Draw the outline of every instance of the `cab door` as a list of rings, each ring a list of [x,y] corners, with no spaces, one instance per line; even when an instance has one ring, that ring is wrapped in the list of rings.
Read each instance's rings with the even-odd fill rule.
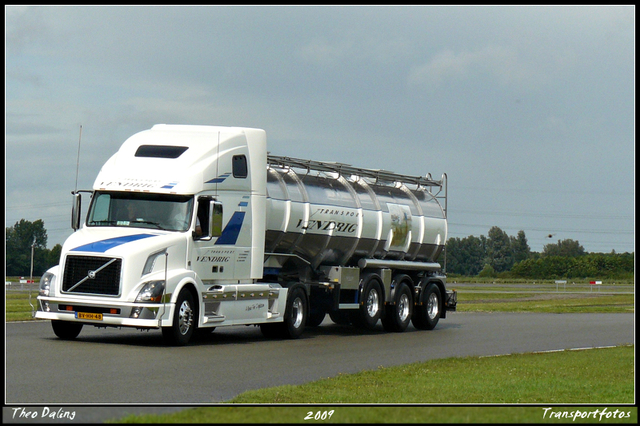
[[[223,204],[208,196],[203,196],[198,198],[196,225],[193,237],[194,241],[191,259],[191,269],[197,273],[201,280],[205,282],[215,280],[234,279],[234,267],[236,260],[236,247],[231,245],[215,245],[222,234],[223,223],[225,218]]]

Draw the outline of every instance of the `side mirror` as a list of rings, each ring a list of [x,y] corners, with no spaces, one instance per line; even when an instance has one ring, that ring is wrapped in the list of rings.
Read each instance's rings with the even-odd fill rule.
[[[72,192],[73,200],[71,220],[71,226],[75,232],[77,230],[80,228],[81,204],[81,194],[77,192]]]
[[[223,213],[222,203],[215,201],[211,201],[210,204],[211,217],[210,221],[210,235],[215,238],[220,237],[222,233]]]
[[[218,238],[222,234],[223,216],[223,210],[222,203],[203,196],[200,199],[198,209],[198,220],[196,224],[196,230],[192,233],[194,240],[210,240],[213,238]]]

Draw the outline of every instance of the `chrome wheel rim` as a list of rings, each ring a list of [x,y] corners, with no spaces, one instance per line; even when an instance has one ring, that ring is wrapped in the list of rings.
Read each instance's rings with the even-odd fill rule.
[[[193,319],[193,310],[188,302],[186,300],[181,303],[179,310],[178,319],[178,327],[181,334],[184,335],[188,333],[192,325]]]
[[[292,307],[292,318],[294,319],[293,324],[293,328],[298,328],[301,326],[304,319],[304,312],[303,303],[300,298],[296,298],[293,302]]]
[[[439,312],[439,307],[438,298],[436,294],[435,293],[431,293],[428,298],[427,307],[427,312],[430,319],[433,320],[438,316]]]
[[[399,321],[404,322],[409,318],[410,314],[410,303],[409,298],[406,294],[402,294],[398,303],[398,311]]]
[[[373,290],[371,291],[370,291],[367,297],[366,306],[369,317],[374,318],[378,312],[379,306],[379,296],[377,291]]]

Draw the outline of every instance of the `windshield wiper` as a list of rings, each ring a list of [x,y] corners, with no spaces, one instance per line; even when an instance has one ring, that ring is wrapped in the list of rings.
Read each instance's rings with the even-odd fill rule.
[[[155,222],[140,220],[132,220],[134,221],[129,221],[130,224],[147,224],[155,226],[158,229],[164,230],[165,228],[162,227],[159,223]]]

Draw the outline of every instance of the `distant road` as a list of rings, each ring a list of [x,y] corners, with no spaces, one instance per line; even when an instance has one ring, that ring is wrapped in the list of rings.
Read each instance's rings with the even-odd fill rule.
[[[185,347],[165,347],[159,331],[144,332],[126,329],[100,329],[85,326],[77,341],[61,341],[54,336],[48,321],[6,323],[6,397],[5,418],[12,405],[31,404],[54,406],[58,404],[167,404],[184,405],[223,402],[247,390],[289,384],[295,385],[338,375],[415,362],[449,357],[480,356],[565,349],[610,346],[634,343],[634,314],[463,313],[450,313],[433,331],[418,331],[411,326],[403,333],[387,333],[382,330],[363,332],[337,325],[326,319],[321,327],[307,330],[300,340],[267,340],[256,327],[221,328]],[[146,411],[143,407],[103,408],[88,410],[86,422],[116,417],[125,412]]]

